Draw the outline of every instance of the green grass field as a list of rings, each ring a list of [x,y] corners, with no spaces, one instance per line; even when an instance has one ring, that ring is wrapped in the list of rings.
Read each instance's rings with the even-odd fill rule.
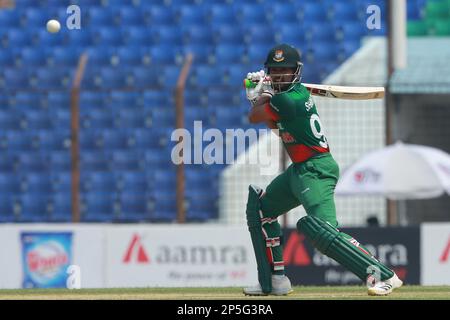
[[[70,300],[74,299],[89,300],[107,299],[108,300],[139,300],[143,299],[156,300],[175,300],[180,299],[191,300],[212,300],[221,299],[225,300],[268,299],[321,300],[362,300],[366,299],[373,300],[379,299],[386,300],[450,300],[450,286],[405,286],[395,291],[391,295],[384,297],[372,297],[367,295],[366,287],[360,286],[318,287],[312,286],[305,287],[301,286],[296,286],[292,294],[288,296],[278,297],[273,296],[259,297],[247,297],[243,295],[241,288],[126,288],[104,289],[81,289],[77,290],[59,289],[31,289],[9,290],[0,290],[0,300],[11,299],[31,299]]]

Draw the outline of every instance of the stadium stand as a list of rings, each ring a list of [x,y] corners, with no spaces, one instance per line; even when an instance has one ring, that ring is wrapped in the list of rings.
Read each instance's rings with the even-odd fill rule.
[[[175,221],[174,167],[170,164],[170,132],[174,127],[173,92],[183,56],[190,52],[194,53],[194,64],[189,76],[186,97],[186,127],[191,128],[194,120],[203,120],[205,126],[214,125],[222,129],[249,126],[240,111],[246,103],[242,97],[241,80],[253,68],[261,68],[268,49],[278,41],[286,41],[301,48],[303,58],[308,65],[303,78],[304,82],[320,82],[359,47],[361,38],[376,33],[356,31],[353,26],[365,23],[367,3],[380,5],[383,18],[386,9],[383,0],[319,1],[225,1],[181,1],[81,0],[75,1],[41,0],[32,1],[16,0],[16,8],[0,10],[0,104],[0,137],[2,154],[0,158],[0,222],[70,221],[70,84],[80,53],[87,52],[89,56],[88,68],[83,81],[80,99],[81,160],[82,184],[82,221]],[[187,221],[203,221],[217,218],[217,183],[211,183],[221,170],[221,166],[203,166],[201,170],[187,171]],[[448,1],[408,0],[408,34],[413,35],[450,35]],[[82,30],[67,30],[64,25],[59,34],[48,34],[43,27],[50,17],[65,18],[65,7],[72,2],[82,7]],[[28,188],[20,187],[20,181],[25,174]],[[384,28],[375,34],[385,33]]]

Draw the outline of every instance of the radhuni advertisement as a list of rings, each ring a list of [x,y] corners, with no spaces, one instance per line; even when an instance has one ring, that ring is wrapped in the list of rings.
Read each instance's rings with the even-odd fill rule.
[[[404,227],[375,228],[343,228],[339,230],[350,235],[370,251],[372,255],[395,271],[398,276],[407,284],[420,284],[420,227]],[[287,229],[284,234],[284,259],[286,266],[286,273],[289,277],[293,285],[358,285],[362,282],[358,277],[315,249],[305,237],[294,229]]]

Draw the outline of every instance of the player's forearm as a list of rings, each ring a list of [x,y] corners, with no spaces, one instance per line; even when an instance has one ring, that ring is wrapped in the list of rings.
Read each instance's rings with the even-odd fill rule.
[[[266,104],[270,101],[270,97],[262,96],[255,104],[250,110],[248,117],[250,123],[259,123],[268,121],[272,120],[268,114],[265,109]]]

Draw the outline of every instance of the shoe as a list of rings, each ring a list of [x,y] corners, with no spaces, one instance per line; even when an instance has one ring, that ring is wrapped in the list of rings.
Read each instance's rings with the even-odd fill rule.
[[[293,292],[292,286],[290,281],[288,277],[284,275],[272,275],[272,291],[268,294],[263,292],[259,283],[256,286],[244,288],[243,293],[249,296],[257,296],[276,295],[278,296],[283,295],[287,295]]]
[[[377,283],[372,287],[368,289],[368,295],[373,296],[384,296],[388,295],[395,289],[400,287],[404,284],[403,283],[394,272],[394,276],[384,281],[381,281]]]

